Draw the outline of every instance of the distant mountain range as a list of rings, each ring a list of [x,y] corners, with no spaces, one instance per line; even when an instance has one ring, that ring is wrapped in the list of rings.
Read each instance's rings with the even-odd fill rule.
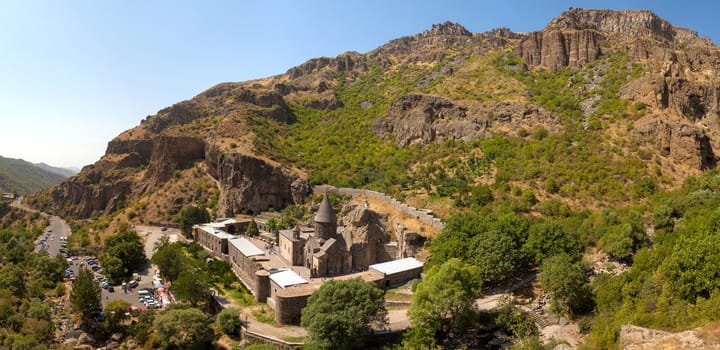
[[[77,173],[72,169],[53,167],[44,163],[34,164],[20,159],[6,158],[0,156],[0,192],[10,192],[23,195],[35,192],[52,186]]]
[[[33,165],[40,168],[50,172],[62,175],[66,177],[69,177],[74,175],[80,172],[80,169],[75,167],[67,168],[55,167],[42,162],[40,163],[34,163]]]

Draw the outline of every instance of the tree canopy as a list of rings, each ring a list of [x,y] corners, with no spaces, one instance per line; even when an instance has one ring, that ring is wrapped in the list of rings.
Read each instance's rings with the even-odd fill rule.
[[[344,349],[363,348],[363,336],[369,332],[371,325],[385,325],[387,312],[384,307],[384,292],[371,283],[367,283],[358,278],[346,280],[332,280],[325,283],[314,293],[309,297],[307,306],[302,310],[301,325],[307,328],[310,337],[306,344],[311,348],[322,349]]]
[[[182,247],[182,243],[177,242],[167,245],[163,245],[152,255],[151,262],[156,265],[157,265],[164,278],[171,282],[176,281],[187,264],[187,259],[184,254]]]
[[[543,286],[550,294],[552,298],[552,307],[558,312],[571,315],[588,310],[588,303],[591,297],[586,278],[580,265],[573,262],[571,257],[561,254],[549,258],[544,261],[541,267],[540,280]]]
[[[106,273],[111,280],[116,281],[132,275],[132,273],[139,271],[144,267],[147,262],[147,258],[145,254],[144,245],[141,240],[140,236],[136,232],[125,225],[126,229],[121,231],[117,234],[109,237],[105,240],[103,251],[103,265],[112,268]]]
[[[210,216],[208,212],[204,207],[188,206],[183,209],[180,214],[180,227],[181,233],[187,237],[190,237],[192,232],[192,226],[196,224],[202,223],[206,223],[210,221]]]
[[[236,334],[238,331],[238,329],[241,325],[241,313],[239,309],[232,307],[222,309],[216,317],[215,324],[219,330],[226,334]]]
[[[71,304],[74,312],[79,312],[84,320],[90,320],[94,313],[101,311],[101,293],[100,286],[95,282],[91,271],[87,269],[80,269],[79,273],[75,280],[70,297]]]
[[[426,274],[424,279],[417,285],[410,309],[408,313],[413,328],[418,327],[425,328],[432,337],[437,332],[446,333],[453,330],[461,329],[467,318],[468,313],[472,311],[475,299],[480,296],[482,282],[479,271],[475,266],[467,264],[458,259],[453,258],[441,265],[432,267]]]
[[[163,348],[188,348],[201,345],[207,343],[212,340],[213,332],[208,324],[209,316],[202,311],[196,308],[172,308],[154,317],[153,326],[157,333],[157,338],[160,344]]]
[[[187,266],[185,270],[173,284],[173,289],[177,298],[186,302],[193,306],[197,306],[201,302],[207,301],[210,297],[210,281],[206,271],[197,266]]]

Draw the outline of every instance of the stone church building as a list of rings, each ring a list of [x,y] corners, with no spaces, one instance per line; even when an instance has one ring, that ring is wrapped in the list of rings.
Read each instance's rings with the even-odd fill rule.
[[[388,235],[378,222],[378,215],[364,207],[349,207],[346,226],[338,225],[337,216],[326,194],[323,199],[315,216],[313,227],[307,227],[295,226],[292,230],[280,230],[279,241],[280,255],[288,262],[296,266],[303,266],[308,268],[312,277],[332,276],[367,270],[369,265],[395,259],[394,254],[387,251]]]

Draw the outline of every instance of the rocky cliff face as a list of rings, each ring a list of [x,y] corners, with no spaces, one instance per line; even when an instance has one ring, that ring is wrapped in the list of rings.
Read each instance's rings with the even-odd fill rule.
[[[703,130],[688,124],[680,123],[669,123],[657,118],[648,117],[636,122],[634,132],[637,136],[639,141],[653,145],[661,154],[666,156],[678,163],[686,165],[698,170],[710,169],[716,167],[716,157],[709,139]]]
[[[547,30],[543,31],[531,33],[515,50],[515,54],[521,58],[529,67],[541,66],[553,70],[558,70],[564,67],[569,67],[573,69],[578,69],[587,63],[596,59],[601,53],[599,43],[601,36],[596,31],[590,30],[572,30],[568,31],[554,30]]]
[[[628,10],[624,11],[602,10],[571,9],[552,20],[543,30],[531,33],[515,48],[515,54],[523,59],[529,67],[543,67],[554,71],[564,67],[576,69],[597,58],[603,51],[600,46],[600,42],[610,40],[618,42],[631,52],[633,58],[640,59],[664,54],[675,45],[684,45],[707,44],[708,40],[699,38],[696,32],[683,28],[674,26],[649,11],[641,10]],[[616,49],[609,46],[607,50]]]
[[[221,191],[217,212],[217,216],[231,216],[235,214],[257,213],[268,208],[282,208],[290,204],[300,203],[311,190],[306,181],[288,171],[261,159],[237,153],[225,153],[215,145],[210,145],[203,139],[194,137],[160,135],[150,139],[126,140],[114,140],[109,143],[106,155],[103,159],[83,169],[80,174],[52,189],[50,193],[51,206],[54,210],[73,217],[86,218],[99,214],[108,215],[131,201],[135,202],[150,189],[164,186],[178,172],[204,162],[209,173],[218,183]],[[192,204],[191,200],[178,197],[173,202]],[[178,196],[194,196],[181,191]]]
[[[400,98],[388,108],[386,117],[375,120],[373,128],[376,134],[386,137],[393,133],[395,137],[395,142],[398,147],[402,147],[415,144],[428,144],[434,142],[441,142],[447,139],[461,139],[466,141],[483,137],[488,124],[487,119],[468,115],[467,108],[455,105],[452,101],[435,96],[412,94]]]
[[[458,105],[451,101],[440,97],[426,95],[412,94],[401,97],[387,109],[386,116],[376,119],[373,125],[374,132],[381,137],[388,138],[393,134],[396,146],[401,147],[418,144],[423,145],[451,140],[470,141],[491,136],[495,133],[501,133],[511,135],[517,135],[518,130],[523,129],[529,130],[541,126],[554,133],[559,131],[562,127],[556,117],[547,111],[532,104],[512,102],[500,102],[489,108],[478,108],[475,114],[468,113],[468,108]]]
[[[218,217],[231,217],[236,214],[255,214],[270,208],[283,208],[290,204],[298,204],[312,191],[306,181],[294,175],[290,175],[280,167],[254,157],[241,154],[225,154],[216,146],[209,146],[206,158],[209,174],[219,181],[221,192],[218,207]]]
[[[365,269],[372,264],[391,260],[395,257],[391,257],[384,251],[384,244],[390,241],[386,226],[383,219],[378,213],[373,211],[362,205],[353,204],[345,206],[341,212],[342,220],[344,227],[342,234],[343,238],[347,245],[347,249],[352,253],[352,269]]]
[[[702,349],[715,349],[720,348],[720,342],[718,341],[720,334],[715,324],[711,323],[707,326],[681,332],[675,333],[629,325],[622,325],[619,337],[620,348],[627,350],[673,349],[701,350]]]

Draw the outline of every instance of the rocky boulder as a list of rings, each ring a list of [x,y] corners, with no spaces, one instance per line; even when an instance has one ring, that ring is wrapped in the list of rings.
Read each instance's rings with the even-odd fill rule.
[[[355,70],[363,71],[367,70],[365,63],[365,58],[360,54],[356,52],[346,52],[334,58],[324,57],[311,59],[302,64],[288,70],[286,73],[292,80],[297,79],[303,76],[318,72],[324,68],[328,67],[328,69],[337,72],[343,72]]]
[[[146,119],[143,123],[147,129],[157,134],[171,126],[178,125],[183,125],[191,122],[197,119],[206,117],[207,115],[202,111],[194,101],[184,101],[159,111],[156,115]]]
[[[653,349],[686,349],[690,350],[695,349],[716,349],[720,346],[717,342],[717,332],[712,332],[715,333],[713,338],[709,337],[708,332],[703,332],[707,335],[703,338],[697,330],[691,330],[675,333],[629,325],[622,325],[619,340],[620,345],[622,349],[630,350]]]
[[[447,139],[468,141],[484,137],[488,122],[487,118],[468,115],[466,107],[458,106],[449,100],[436,96],[412,94],[401,97],[388,108],[386,116],[376,119],[373,125],[373,131],[384,139],[394,134],[396,146],[401,147],[417,144],[425,145],[434,142],[442,142]]]
[[[388,242],[390,237],[387,232],[383,217],[378,213],[371,210],[364,204],[351,204],[344,207],[341,211],[340,215],[345,226],[342,232],[343,238],[347,245],[347,249],[351,252],[352,258],[352,270],[365,269],[370,265],[379,262],[390,260],[395,257],[390,257],[385,253],[384,244]]]

